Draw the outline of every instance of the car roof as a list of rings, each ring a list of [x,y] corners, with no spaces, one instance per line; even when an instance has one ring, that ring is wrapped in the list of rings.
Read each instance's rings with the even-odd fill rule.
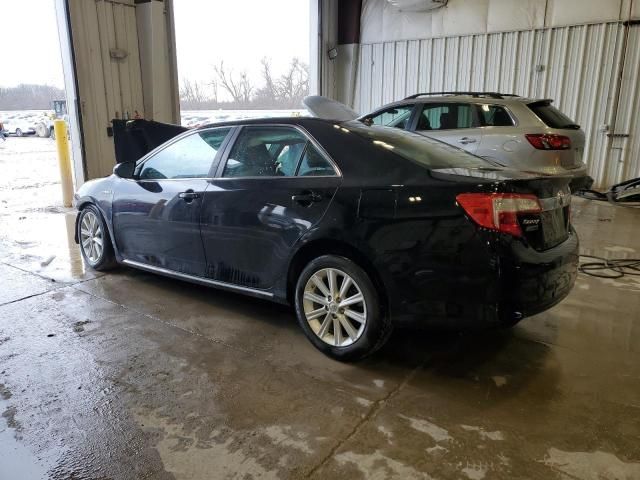
[[[292,116],[290,117],[256,118],[235,120],[231,121],[212,123],[200,126],[196,130],[211,128],[215,127],[234,126],[263,125],[275,125],[273,124],[301,126],[303,127],[321,124],[327,125],[328,124],[342,123],[338,120],[323,119],[314,117],[296,116]]]
[[[452,102],[450,103],[461,102],[479,104],[484,104],[488,103],[502,105],[507,105],[516,103],[525,104],[542,101],[551,101],[547,99],[536,99],[528,97],[521,97],[516,95],[512,95],[489,93],[479,93],[471,92],[469,93],[424,94],[416,94],[401,100],[384,105],[377,110],[395,106],[410,105],[417,103]]]

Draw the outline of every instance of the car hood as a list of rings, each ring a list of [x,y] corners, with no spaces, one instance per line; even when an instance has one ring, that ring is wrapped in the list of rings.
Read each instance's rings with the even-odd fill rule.
[[[303,99],[302,103],[313,117],[329,120],[344,121],[354,120],[359,117],[358,113],[346,105],[337,101],[328,98],[323,96],[308,96]]]

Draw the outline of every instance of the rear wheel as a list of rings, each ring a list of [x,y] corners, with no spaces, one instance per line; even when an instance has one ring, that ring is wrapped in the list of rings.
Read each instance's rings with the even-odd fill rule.
[[[80,212],[77,224],[80,247],[82,255],[86,263],[92,268],[99,271],[113,268],[116,264],[114,253],[107,228],[99,212],[95,206],[89,205]]]
[[[351,361],[363,358],[378,350],[386,341],[391,331],[391,323],[387,315],[382,311],[377,291],[367,273],[355,263],[344,257],[333,255],[326,255],[317,258],[309,263],[299,276],[296,287],[295,307],[299,324],[313,345],[327,355],[340,361]]]
[[[23,133],[21,129],[19,128],[17,128],[15,132],[17,137],[22,137],[23,135]]]

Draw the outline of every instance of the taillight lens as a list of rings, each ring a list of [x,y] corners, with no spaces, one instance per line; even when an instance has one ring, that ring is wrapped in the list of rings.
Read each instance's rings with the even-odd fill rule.
[[[456,197],[457,202],[471,218],[474,222],[483,227],[520,237],[522,232],[517,218],[518,214],[529,213],[541,213],[541,207],[536,195],[522,194],[496,193],[463,193]]]
[[[534,148],[544,150],[565,150],[571,148],[571,141],[569,137],[563,135],[551,134],[526,134],[525,136],[529,142]]]

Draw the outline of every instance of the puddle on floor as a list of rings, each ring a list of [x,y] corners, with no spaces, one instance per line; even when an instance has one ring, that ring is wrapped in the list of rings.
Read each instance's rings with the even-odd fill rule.
[[[0,415],[0,479],[43,480],[48,478],[47,473],[53,464],[39,458],[31,452],[31,450],[21,443],[16,437],[16,430],[10,426],[10,417],[3,412],[10,412],[10,406],[8,402],[0,398]]]

